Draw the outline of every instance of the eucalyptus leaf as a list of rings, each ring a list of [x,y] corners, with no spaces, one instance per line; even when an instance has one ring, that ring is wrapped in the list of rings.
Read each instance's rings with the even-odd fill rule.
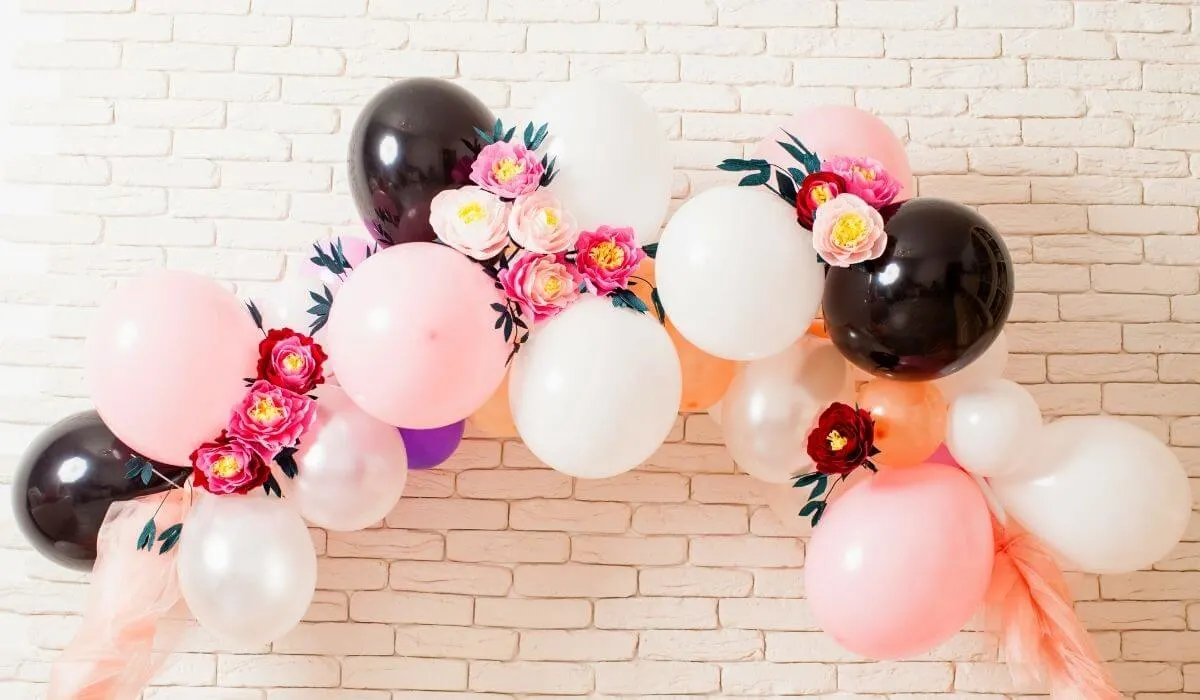
[[[548,134],[548,123],[543,123],[537,130],[533,139],[533,145],[529,147],[534,150],[535,150],[541,146],[545,140]]]
[[[269,495],[274,495],[278,498],[282,498],[282,494],[280,486],[273,475],[269,475],[266,481],[263,485],[265,492]]]
[[[807,486],[821,479],[823,475],[821,472],[816,471],[810,472],[797,477],[792,486],[798,488]]]
[[[298,467],[295,456],[298,450],[294,447],[282,448],[276,455],[274,460],[286,477],[292,479],[296,477],[298,473]]]
[[[263,323],[263,318],[261,312],[258,308],[253,300],[249,300],[246,304],[249,312],[256,326],[260,331],[264,330]]]
[[[813,490],[809,495],[809,499],[816,499],[825,493],[828,487],[828,480],[826,475],[822,474],[820,479],[816,481]]]
[[[770,175],[770,171],[764,171],[744,176],[738,183],[739,186],[758,186],[765,185],[769,181]]]
[[[144,525],[137,541],[137,549],[140,550],[144,549],[148,551],[152,549],[156,538],[156,526],[153,518],[150,518]]]
[[[177,523],[164,531],[156,540],[162,543],[158,554],[165,554],[175,547],[180,537],[183,527],[183,523]]]
[[[795,186],[791,178],[782,171],[776,171],[776,182],[780,196],[789,202],[794,203],[797,196]]]
[[[651,293],[651,300],[654,306],[657,315],[661,323],[665,324],[666,319],[665,310],[662,304],[657,287],[653,287]]]
[[[646,253],[647,257],[652,259],[656,258],[659,244],[657,243],[651,243],[644,246],[642,246],[642,250]]]
[[[523,141],[526,148],[532,150],[535,148],[533,144],[534,126],[532,122],[526,124],[523,134]]]

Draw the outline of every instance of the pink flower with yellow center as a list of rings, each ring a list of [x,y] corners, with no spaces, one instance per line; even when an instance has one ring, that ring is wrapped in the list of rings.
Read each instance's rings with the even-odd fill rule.
[[[310,337],[287,328],[270,330],[259,346],[258,377],[287,390],[302,394],[312,391],[316,386],[324,382],[324,366],[327,356],[320,345]]]
[[[315,417],[315,403],[311,398],[288,390],[260,379],[251,386],[242,401],[233,411],[228,426],[229,435],[250,444],[264,460],[270,460],[283,448],[295,446],[304,432],[310,427]]]
[[[816,210],[812,231],[814,248],[825,262],[835,267],[848,267],[854,264],[879,257],[883,252],[887,242],[887,238],[882,217],[876,210],[854,194],[841,194]]]
[[[553,256],[524,253],[517,257],[508,268],[500,271],[498,277],[507,297],[519,305],[523,314],[531,318],[535,323],[554,317],[577,299],[584,279],[575,265],[567,261],[563,253]]]
[[[576,263],[588,286],[595,294],[604,295],[627,288],[630,278],[647,255],[636,243],[636,236],[632,228],[601,226],[595,231],[586,231],[581,233],[576,243],[577,253]]]
[[[223,432],[217,440],[202,445],[191,454],[194,486],[218,495],[245,494],[261,486],[269,478],[270,470],[252,444]]]
[[[483,148],[472,164],[470,177],[471,181],[490,193],[506,199],[514,199],[537,189],[545,169],[535,153],[519,143],[498,141]]]
[[[544,254],[553,254],[566,251],[571,248],[579,234],[575,220],[554,195],[545,189],[540,189],[516,199],[509,215],[508,227],[510,235],[515,243],[529,251]]]
[[[874,208],[879,209],[893,202],[902,188],[902,184],[889,173],[879,161],[868,157],[837,156],[822,162],[821,170],[836,173],[846,181],[844,191],[857,196]]]

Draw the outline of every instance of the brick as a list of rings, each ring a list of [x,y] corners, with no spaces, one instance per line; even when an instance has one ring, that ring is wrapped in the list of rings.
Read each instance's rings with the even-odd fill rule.
[[[1171,32],[1183,30],[1188,26],[1189,20],[1187,8],[1166,5],[1140,4],[1125,5],[1102,2],[1081,2],[1076,4],[1076,27],[1087,30],[1145,32]]]
[[[177,14],[174,19],[174,41],[191,41],[239,46],[257,45],[280,46],[287,44],[291,36],[291,20],[287,18],[248,16],[232,17],[206,14],[202,15]]]
[[[595,598],[626,597],[634,595],[637,587],[637,571],[629,567],[567,563],[563,564],[523,564],[514,568],[513,591],[524,596],[560,598],[583,597]]]
[[[783,599],[721,599],[719,606],[720,623],[723,628],[767,630],[814,631],[818,630],[807,601]]]
[[[738,506],[725,506],[685,504],[681,505],[653,505],[641,506],[635,511],[633,519],[633,530],[649,534],[738,534],[748,532],[748,518],[745,508]]]
[[[122,47],[118,43],[73,41],[46,43],[23,42],[17,45],[12,56],[12,67],[31,69],[71,68],[115,68],[120,64]]]
[[[139,0],[137,9],[142,12],[173,15],[195,9],[195,4],[189,0]],[[204,4],[204,11],[209,14],[244,15],[250,10],[250,0],[213,0]]]
[[[949,87],[982,88],[1021,87],[1025,85],[1025,68],[1022,61],[1009,59],[995,59],[986,61],[950,59],[919,59],[912,61],[912,86],[917,87],[928,87],[945,88]]]
[[[795,88],[768,86],[745,86],[738,89],[741,99],[741,111],[748,113],[790,114],[801,111],[815,102],[848,105],[854,104],[854,93],[850,88],[837,86]],[[761,133],[767,133],[779,124],[777,123]]]
[[[680,74],[683,81],[714,82],[734,84],[758,84],[767,83],[786,84],[790,82],[792,77],[792,65],[790,61],[774,58],[758,57],[684,56],[681,60]]]
[[[990,221],[1005,235],[1027,234],[1082,233],[1088,231],[1088,220],[1087,209],[1081,206],[1048,204],[1037,204],[1033,205],[983,205],[977,210]]]
[[[1188,355],[1166,354],[1160,356],[1159,377],[1162,382],[1200,382],[1200,357]],[[1143,340],[1139,339],[1135,344],[1141,344]]]
[[[823,632],[788,632],[765,632],[766,652],[766,659],[773,662],[791,662],[804,661],[830,663],[856,661],[861,658],[845,650]]]
[[[1196,269],[1157,265],[1095,265],[1092,269],[1092,285],[1095,290],[1105,292],[1167,294],[1193,294],[1200,290],[1200,282],[1197,278]]]
[[[1194,236],[1152,236],[1143,239],[1146,249],[1146,261],[1152,263],[1170,265],[1195,265],[1200,264],[1200,239]]]
[[[600,629],[712,629],[718,627],[717,601],[712,599],[655,597],[657,598],[634,598],[626,600],[599,600],[595,602],[595,626]]]
[[[1107,294],[1084,294],[1080,295],[1065,295],[1059,299],[1060,317],[1066,321],[1110,321],[1133,322],[1159,322],[1169,320],[1171,313],[1170,301],[1164,297],[1145,295]]]
[[[681,692],[686,693],[706,693],[720,688],[720,669],[717,665],[660,661],[637,661],[633,662],[609,662],[596,664],[596,688],[598,692],[613,693],[661,694]]]
[[[350,618],[355,621],[400,624],[470,625],[473,617],[473,601],[470,597],[417,593],[405,593],[393,591],[362,591],[352,593],[350,597]]]
[[[94,126],[111,124],[114,118],[112,105],[100,100],[68,98],[55,98],[57,99],[15,100],[9,104],[8,114],[9,124],[15,126],[43,127],[50,126]]]
[[[1072,22],[1072,2],[1038,2],[1030,0],[1015,0],[998,7],[990,3],[971,3],[959,7],[957,18],[960,27],[995,27],[1014,28],[1063,27],[1070,26]]]
[[[282,638],[274,642],[272,648],[275,653],[284,654],[345,655],[373,655],[390,656],[393,652],[394,641],[392,629],[384,624],[339,623],[302,623]]]
[[[1086,113],[1086,104],[1084,99],[1077,91],[1061,89],[1033,87],[1026,89],[987,90],[972,97],[970,108],[970,114],[983,117],[1080,117]]]
[[[306,47],[269,47],[245,46],[238,49],[236,61],[237,71],[245,73],[259,73],[289,75],[338,75],[345,69],[345,58],[341,52],[328,48]]]
[[[1124,341],[1126,352],[1149,352],[1170,353],[1179,352],[1192,353],[1200,346],[1200,329],[1189,324],[1171,323],[1161,323],[1157,324],[1142,324],[1126,326],[1124,333]]]
[[[399,528],[485,530],[504,529],[508,523],[508,504],[494,501],[470,500],[459,500],[445,501],[438,499],[403,498],[395,509],[387,517],[388,527]]]
[[[696,475],[692,481],[692,500],[703,503],[748,504],[761,504],[765,502],[759,491],[757,480],[744,474],[736,475]]]
[[[467,690],[468,666],[466,661],[447,659],[408,659],[402,658],[348,657],[342,660],[342,688],[363,688],[429,690]]]
[[[403,46],[408,39],[408,25],[402,22],[396,22],[377,19],[314,19],[300,17],[294,20],[293,29],[293,43],[297,46],[308,46],[327,47],[335,49],[356,49],[360,48],[383,49],[394,49]]]
[[[971,170],[986,175],[1065,175],[1074,174],[1076,170],[1076,155],[1073,150],[1057,148],[1015,147],[982,147],[968,150]]]
[[[1078,166],[1080,174],[1106,175],[1117,177],[1181,177],[1188,175],[1188,165],[1186,156],[1182,153],[1147,149],[1096,149],[1080,149]]]
[[[742,55],[762,53],[767,44],[763,32],[750,30],[719,27],[671,26],[652,26],[644,27],[645,46],[652,52],[679,54]],[[618,43],[629,45],[636,43],[623,35],[631,28],[625,25],[596,25],[587,27],[585,31],[603,36],[604,32],[617,32]],[[542,32],[540,24],[530,27],[530,37],[535,31]],[[634,48],[641,48],[640,41]]]
[[[642,80],[656,82],[677,82],[680,76],[679,57],[673,55],[653,54],[633,54],[616,56],[604,55],[581,54],[572,57],[570,63],[570,78],[574,80],[579,79],[602,80],[621,82],[630,82]]]
[[[278,99],[281,93],[280,78],[271,76],[225,75],[194,73],[176,73],[171,75],[171,96],[179,98],[188,99],[254,102]]]
[[[634,632],[599,630],[532,630],[520,632],[519,658],[535,661],[616,661],[633,659],[639,644],[639,635]]]
[[[568,61],[565,56],[557,55],[524,54],[504,55],[476,53],[463,53],[457,61],[462,76],[475,79],[542,81],[565,80],[568,76]]]
[[[1145,203],[1152,204],[1183,205],[1195,207],[1200,205],[1200,194],[1192,181],[1179,179],[1172,180],[1145,180]]]
[[[734,566],[775,567],[798,566],[803,562],[803,551],[797,542],[785,539],[780,540],[758,539],[747,541],[740,538],[711,536],[693,538],[689,561],[700,566]],[[731,546],[734,539],[739,539],[740,546]]]
[[[1021,125],[1016,119],[980,119],[957,117],[959,118],[914,118],[909,125],[912,142],[929,147],[960,147],[984,145],[993,146],[1015,145],[1021,141]]]
[[[1076,610],[1089,629],[1102,630],[1182,630],[1186,628],[1186,617],[1182,602],[1156,602],[1102,601],[1092,602],[1082,601],[1075,604]]]
[[[611,478],[592,480],[576,480],[574,499],[585,501],[622,501],[636,503],[661,503],[682,502],[688,500],[689,486],[687,477],[681,474],[653,473],[636,470]]]
[[[481,598],[476,602],[474,623],[479,626],[515,628],[520,629],[576,629],[588,627],[592,619],[592,605],[589,601],[574,599],[521,599]]]
[[[1022,264],[1018,266],[1017,280],[1021,291],[1058,293],[1088,291],[1090,283],[1090,276],[1087,268],[1074,265],[1046,264]]]
[[[920,59],[941,58],[994,58],[1001,54],[1001,36],[999,32],[989,31],[956,30],[919,30],[903,32],[888,32],[886,36],[887,56],[895,58],[916,58]]]
[[[685,537],[639,537],[592,535],[577,535],[572,538],[571,557],[573,561],[585,563],[620,565],[672,565],[686,563],[688,543]]]
[[[340,673],[337,659],[321,656],[281,655],[268,656],[250,655],[228,655],[222,654],[217,657],[217,681],[219,685],[233,687],[301,687],[305,688],[338,687]]]
[[[766,125],[776,121],[774,117],[751,114],[733,114],[725,115],[700,113],[683,115],[683,137],[690,140],[709,141],[742,140],[752,138],[757,134],[767,133],[771,127]]]
[[[54,209],[57,213],[70,214],[91,214],[103,216],[147,216],[165,213],[167,209],[166,193],[163,189],[108,186],[104,187],[77,186],[56,188],[53,195]]]
[[[551,4],[544,3],[539,0],[492,0],[489,6],[489,19],[536,22],[562,21],[579,22],[593,21],[599,19],[599,9],[596,0],[565,0]]]
[[[507,500],[537,498],[565,498],[571,496],[572,484],[570,477],[552,470],[469,470],[460,473],[457,478],[457,492],[464,497],[473,498],[490,498]]]
[[[169,41],[171,37],[171,19],[167,17],[142,14],[73,14],[62,19],[61,24],[64,38],[78,40],[145,41]]]
[[[735,469],[734,463],[728,453],[723,447],[677,444],[665,444],[640,468],[651,470],[662,470],[675,473],[733,473]]]
[[[486,14],[486,0],[431,0],[417,4],[403,0],[371,0],[368,9],[368,15],[392,18],[418,20],[462,20],[483,19]]]
[[[910,67],[907,61],[891,59],[839,58],[800,58],[795,61],[794,70],[796,75],[802,76],[805,84],[811,86],[891,87],[898,87],[908,85],[910,80]],[[919,87],[925,86],[918,85],[914,74],[913,84]]]
[[[395,653],[402,656],[436,658],[506,660],[514,657],[517,649],[518,635],[515,631],[490,628],[420,625],[416,626],[404,626],[396,628]]]
[[[1104,598],[1132,601],[1148,600],[1152,601],[1191,600],[1188,590],[1200,579],[1200,572],[1156,572],[1143,571],[1120,575],[1101,576],[1101,591]],[[1126,658],[1132,660],[1170,660],[1128,654]],[[1186,641],[1182,637],[1178,641]],[[1199,633],[1196,639],[1200,640]]]
[[[327,17],[360,16],[366,14],[367,0],[342,0],[336,3],[329,3],[322,0],[254,0],[252,11],[257,14],[285,16],[306,16]]]
[[[830,692],[837,688],[837,667],[822,664],[750,662],[726,665],[722,669],[721,686],[724,692],[739,695],[822,694]]]
[[[512,529],[525,530],[612,533],[624,533],[628,527],[631,517],[630,506],[620,503],[593,503],[536,499],[512,503],[511,523]]]
[[[943,175],[925,175],[919,179],[921,195],[950,199],[966,204],[1001,203],[1013,203],[1028,202],[1030,197],[1029,182],[1027,178],[994,176],[986,177]]]
[[[1139,33],[1117,36],[1118,57],[1124,58],[1157,62],[1188,63],[1200,63],[1200,49],[1188,34],[1148,35]]]
[[[460,532],[446,533],[446,557],[453,561],[515,563],[521,562],[542,563],[566,562],[570,555],[571,539],[564,533],[486,532]]]
[[[58,149],[62,154],[77,155],[110,156],[164,156],[171,150],[171,133],[165,130],[74,127],[62,130]]]
[[[1184,234],[1194,233],[1197,229],[1197,219],[1195,210],[1188,207],[1138,205],[1134,206],[1094,205],[1088,207],[1088,215],[1089,229],[1101,233],[1109,233],[1138,235],[1175,233]]]
[[[697,662],[702,661],[745,661],[762,659],[764,654],[764,644],[762,633],[752,630],[685,631],[681,630],[646,630],[641,633],[637,652],[642,659]]]
[[[1040,263],[1071,263],[1084,264],[1096,262],[1115,263],[1136,263],[1142,260],[1142,239],[1121,236],[1067,235],[1034,236],[1033,243],[1034,260]]]
[[[1185,65],[1155,64],[1147,63],[1143,69],[1144,89],[1155,91],[1171,93],[1183,92],[1192,93],[1200,93],[1200,81],[1195,74],[1193,67]]]
[[[1129,631],[1122,634],[1122,647],[1125,658],[1129,660],[1143,661],[1194,662],[1200,660],[1200,633],[1194,632],[1159,631]]]
[[[354,77],[375,76],[394,78],[419,77],[453,77],[456,72],[457,60],[453,53],[443,52],[393,51],[385,50],[364,49],[358,50],[346,51],[346,75]],[[324,82],[337,81],[333,79]]]
[[[1121,348],[1121,325],[1115,323],[1083,322],[1061,322],[1057,323],[1027,324],[1023,323],[1008,324],[1006,331],[1010,352],[1019,353],[1091,353],[1118,352]]]
[[[464,563],[444,562],[423,562],[411,561],[392,564],[390,572],[390,588],[398,590],[438,593],[455,593],[469,595],[507,595],[512,585],[513,579],[512,572],[507,568]]]
[[[1142,201],[1142,190],[1139,182],[1132,180],[1093,176],[1076,176],[1068,178],[1032,178],[1031,184],[1033,202],[1087,204],[1099,202],[1135,204]]]
[[[517,42],[527,41],[529,50],[539,52],[622,53],[642,50],[646,44],[641,30],[633,25],[586,25],[564,24],[538,24],[528,27],[528,35],[517,38]],[[519,50],[513,47],[496,49],[485,46],[461,47],[476,50]],[[504,27],[505,25],[482,25]]]
[[[116,118],[119,125],[133,127],[202,128],[215,128],[225,126],[225,105],[219,102],[174,100],[170,101],[154,100],[127,100],[116,103]]]
[[[1069,86],[1075,90],[1093,88],[1114,90],[1119,89],[1136,89],[1141,86],[1142,76],[1141,64],[1134,61],[1124,61],[1108,60],[1102,61],[1084,60],[1031,59],[1028,65],[1028,84],[1033,87],[1050,87]]]
[[[18,183],[43,184],[99,185],[108,184],[110,178],[108,162],[101,158],[29,154],[17,156],[4,162],[4,179],[9,182]]]
[[[1133,145],[1133,137],[1131,125],[1127,121],[1109,118],[1086,118],[1084,119],[1026,119],[1022,121],[1022,137],[1025,144],[1039,146],[1070,146],[1116,147]]]
[[[593,670],[584,664],[525,661],[500,662],[481,661],[470,664],[470,689],[478,691],[512,692],[557,693],[561,695],[581,695],[589,693],[593,687]]]
[[[683,567],[679,568],[652,568],[639,571],[639,593],[644,596],[662,596],[715,597],[728,598],[748,596],[753,586],[753,575],[745,571],[700,568],[694,567]]]
[[[1164,384],[1109,384],[1104,387],[1103,396],[1103,407],[1106,412],[1114,414],[1149,415],[1185,415],[1194,412],[1194,408],[1200,401],[1200,386],[1181,384],[1172,385]]]
[[[955,10],[951,4],[939,2],[919,2],[907,1],[891,2],[881,6],[872,2],[839,2],[838,25],[852,27],[876,27],[910,29],[942,29],[954,27]]]
[[[1032,58],[1093,59],[1110,59],[1116,57],[1116,44],[1110,36],[1104,34],[1074,30],[1034,29],[1003,30],[1003,48],[1005,54],[1017,57]]]
[[[950,664],[944,663],[914,662],[891,662],[893,663],[855,664],[841,666],[838,671],[839,689],[857,692],[943,692],[952,689],[954,682],[953,668]]]
[[[188,221],[154,218],[141,219],[133,217],[112,219],[105,222],[104,236],[106,243],[120,245],[159,245],[168,244],[172,246],[211,246],[214,241],[214,227],[211,221]]]

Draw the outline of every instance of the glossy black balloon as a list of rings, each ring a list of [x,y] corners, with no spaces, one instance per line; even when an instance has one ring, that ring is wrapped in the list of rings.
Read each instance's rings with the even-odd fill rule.
[[[824,319],[831,339],[846,358],[872,375],[904,380],[925,381],[947,376],[970,364],[984,352],[1000,332],[1010,311],[1014,292],[1014,272],[1009,252],[997,231],[973,209],[944,199],[918,198],[890,206],[883,211],[889,240],[882,257],[848,268],[829,268],[823,298]]]
[[[490,110],[468,91],[447,81],[429,78],[416,78],[398,82],[378,94],[363,110],[352,132],[349,153],[349,184],[358,212],[377,240],[384,246],[408,242],[433,241],[436,237],[429,224],[430,202],[440,191],[468,184],[469,167],[473,154],[467,144],[480,145],[476,127],[490,134],[495,120]]]
[[[69,417],[48,428],[34,440],[17,465],[13,486],[13,504],[17,523],[25,537],[41,554],[62,565],[82,571],[90,571],[95,559],[98,532],[111,503],[162,492],[171,487],[156,475],[147,486],[137,479],[126,479],[126,463],[135,454],[114,436],[94,411]],[[181,484],[190,468],[154,464],[159,474]]]

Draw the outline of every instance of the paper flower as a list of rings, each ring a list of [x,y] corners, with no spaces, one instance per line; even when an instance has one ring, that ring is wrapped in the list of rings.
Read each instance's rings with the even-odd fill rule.
[[[531,192],[538,188],[544,169],[536,154],[522,144],[503,141],[497,141],[486,146],[481,150],[471,167],[470,179],[483,189],[505,199],[512,199]]]
[[[808,434],[806,451],[820,473],[835,475],[844,475],[863,465],[871,467],[869,458],[878,452],[874,447],[874,421],[869,411],[856,408],[843,403],[834,402],[820,415],[816,427]]]
[[[554,317],[578,298],[584,279],[578,270],[561,254],[554,256],[525,253],[520,256],[506,269],[500,271],[498,278],[507,296],[521,307],[523,313],[531,317],[535,323]]]
[[[189,456],[193,467],[193,485],[216,495],[245,494],[263,485],[270,476],[270,470],[254,446],[247,442],[223,432],[217,440],[202,445]]]
[[[507,220],[510,206],[494,195],[478,187],[464,187],[459,189],[445,190],[436,195],[431,202],[430,224],[439,239],[456,250],[476,260],[487,260],[499,254],[508,244]]]
[[[509,215],[508,227],[510,236],[520,246],[535,253],[552,254],[563,252],[571,248],[579,234],[574,218],[562,206],[558,199],[547,190],[538,190],[520,197],[514,203]]]
[[[259,380],[252,385],[243,399],[234,409],[228,425],[229,436],[247,442],[265,460],[271,459],[283,448],[294,447],[315,418],[315,402],[308,397],[276,386],[267,381]]]
[[[813,247],[825,262],[835,267],[848,267],[854,264],[879,257],[883,252],[887,242],[883,219],[879,212],[854,194],[841,194],[819,208],[816,213],[812,231]]]
[[[258,378],[277,386],[299,394],[306,394],[325,381],[323,370],[327,356],[320,345],[315,343],[312,337],[298,333],[288,328],[270,330],[259,346]]]
[[[630,278],[646,256],[645,252],[638,246],[633,228],[601,226],[595,231],[586,231],[580,234],[576,244],[578,253],[576,263],[588,286],[595,294],[604,295],[626,288]]]
[[[888,173],[881,163],[873,158],[863,157],[838,156],[822,162],[821,170],[836,173],[845,179],[845,192],[856,195],[873,208],[878,209],[890,204],[899,193],[902,187],[901,183]]]
[[[846,182],[843,177],[835,173],[826,171],[818,171],[807,176],[802,182],[795,202],[798,222],[806,229],[812,230],[815,214],[819,207],[827,203],[846,191]]]

